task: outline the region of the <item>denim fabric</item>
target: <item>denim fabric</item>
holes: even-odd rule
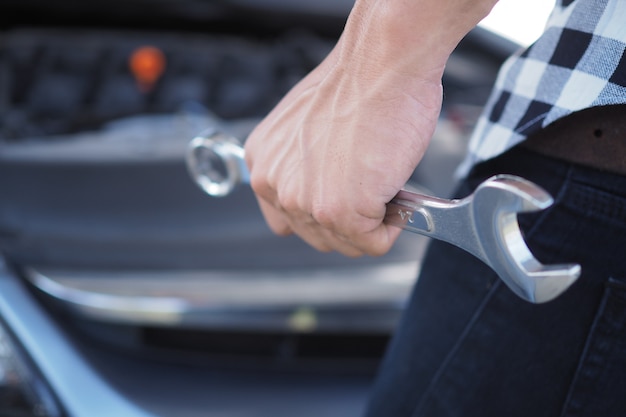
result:
[[[601,417],[626,416],[626,177],[578,166],[542,156],[521,148],[515,148],[493,160],[478,165],[459,189],[457,197],[468,195],[482,180],[499,172],[520,175],[543,186],[555,199],[555,204],[545,211],[518,216],[527,244],[535,256],[543,263],[577,262],[582,265],[582,276],[566,293],[551,302],[535,305],[522,300],[513,294],[488,267],[472,256],[446,243],[432,242],[410,302],[386,356],[371,396],[367,417]]]

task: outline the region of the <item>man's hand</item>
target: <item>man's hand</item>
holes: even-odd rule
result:
[[[251,184],[267,222],[274,232],[281,235],[295,233],[319,251],[336,250],[348,256],[382,255],[390,249],[402,229],[383,224],[386,205],[407,181],[424,154],[437,123],[442,101],[441,79],[447,58],[462,36],[477,23],[477,17],[489,12],[483,3],[496,1],[448,0],[416,0],[409,5],[400,2],[399,10],[391,10],[391,1],[357,1],[340,41],[324,62],[298,84],[256,128],[246,142],[246,160],[251,173]],[[446,14],[442,7],[472,7],[481,2],[483,9],[472,18]],[[401,26],[411,22],[402,10],[412,10],[421,3],[433,9],[421,9],[409,27]]]

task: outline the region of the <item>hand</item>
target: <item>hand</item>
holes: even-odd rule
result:
[[[348,256],[382,255],[390,249],[402,230],[383,223],[387,204],[408,180],[424,153],[436,126],[442,102],[441,78],[447,57],[456,43],[437,42],[427,37],[419,40],[427,47],[415,51],[407,58],[402,44],[391,44],[383,33],[377,33],[378,26],[366,26],[375,10],[365,1],[363,7],[356,6],[338,44],[324,62],[297,85],[259,125],[246,140],[246,160],[251,173],[251,184],[267,223],[274,232],[281,235],[295,233],[319,251],[336,250]],[[438,48],[429,48],[434,43]]]

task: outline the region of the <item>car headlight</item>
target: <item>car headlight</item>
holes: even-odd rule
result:
[[[35,368],[28,357],[0,319],[0,417],[61,417],[63,414],[52,392]]]

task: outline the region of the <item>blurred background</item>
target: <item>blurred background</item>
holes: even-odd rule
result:
[[[220,129],[243,140],[280,97],[327,54],[341,32],[351,1],[257,0],[112,0],[78,1],[2,0],[0,7],[0,416],[295,416],[358,416],[362,412],[371,381],[418,273],[427,239],[406,232],[390,254],[380,258],[346,259],[338,255],[317,253],[295,238],[275,238],[264,223],[251,191],[243,186],[224,199],[209,198],[189,179],[184,160],[188,140],[207,128]],[[503,0],[487,19],[463,40],[451,58],[444,77],[445,99],[439,126],[427,156],[414,173],[410,186],[443,197],[454,188],[453,174],[503,59],[539,35],[552,2]]]

